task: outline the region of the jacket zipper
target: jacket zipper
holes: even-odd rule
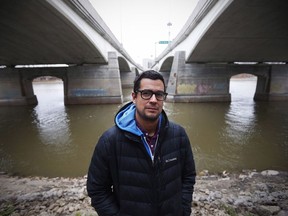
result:
[[[144,148],[148,149],[149,153],[150,158],[151,156],[152,164],[154,164],[154,154],[153,154],[149,145],[145,136],[143,136],[144,140],[144,144],[146,147]],[[158,142],[159,135],[158,134],[156,140],[155,144],[155,148],[154,153],[155,153]]]

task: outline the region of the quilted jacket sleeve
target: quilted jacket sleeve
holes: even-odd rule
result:
[[[95,148],[91,161],[88,172],[87,185],[87,190],[88,194],[91,199],[91,204],[97,212],[99,216],[110,216],[115,215],[119,212],[119,208],[113,192],[111,175],[109,169],[109,143],[107,138],[104,134],[99,140]]]
[[[191,208],[193,196],[194,186],[195,182],[196,174],[194,159],[189,139],[185,131],[183,131],[184,135],[182,139],[182,160],[183,158],[182,165],[182,203],[184,211],[184,216],[190,216],[191,212]]]

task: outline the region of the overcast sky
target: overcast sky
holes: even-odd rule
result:
[[[199,0],[90,0],[98,13],[125,49],[134,60],[140,64],[142,64],[143,58],[155,58],[155,52],[157,57],[168,45],[159,44],[159,41],[167,41],[175,38],[188,19]],[[168,26],[169,21],[173,25],[169,27]],[[170,39],[169,36],[169,28],[170,30]]]

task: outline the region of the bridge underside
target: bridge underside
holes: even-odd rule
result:
[[[24,1],[10,0],[1,1],[0,14],[0,65],[12,66],[17,65],[42,64],[71,64],[75,65],[90,64],[103,64],[107,63],[107,59],[103,55],[87,37],[66,17],[54,8],[46,1],[36,1],[30,0]]]
[[[191,53],[187,53],[187,57],[186,62],[192,63],[207,62],[287,62],[288,60],[288,12],[288,1],[284,0],[239,0],[234,0],[229,5],[227,9],[225,9],[213,23],[209,25],[209,29],[205,32]]]

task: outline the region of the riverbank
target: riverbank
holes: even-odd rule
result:
[[[247,216],[258,215],[265,216],[272,215],[283,216],[288,215],[288,172],[272,171],[273,170],[259,172],[249,170],[236,174],[231,174],[224,172],[219,175],[210,175],[207,170],[199,173],[195,187],[192,215],[214,215],[218,216],[237,215]],[[26,215],[33,215],[48,216],[52,215],[93,216],[97,215],[90,205],[90,201],[86,191],[86,177],[78,178],[66,178],[22,177],[12,176],[2,173],[0,176],[0,216],[9,215],[15,216]]]

